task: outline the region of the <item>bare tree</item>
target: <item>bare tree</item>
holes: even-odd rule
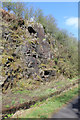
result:
[[[13,8],[13,3],[11,2],[4,2],[3,1],[2,6],[4,10],[6,8],[8,11],[9,13]]]
[[[13,10],[15,14],[18,18],[23,17],[24,9],[24,5],[25,7],[24,3],[19,2],[21,3],[17,2],[15,3],[13,3]]]

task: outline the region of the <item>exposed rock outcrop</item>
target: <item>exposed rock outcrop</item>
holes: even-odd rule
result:
[[[2,64],[1,62],[2,68],[2,75],[5,79],[2,85],[3,91],[13,87],[19,81],[28,79],[32,79],[32,81],[37,81],[39,85],[40,83],[46,81],[48,77],[50,79],[51,76],[55,76],[56,74],[56,72],[49,64],[53,58],[54,54],[51,48],[52,43],[49,43],[49,39],[45,37],[45,35],[43,27],[41,24],[33,22],[25,21],[22,19],[17,20],[14,15],[10,15],[9,13],[4,10],[1,10],[2,14],[3,23],[4,23],[2,27],[2,41],[3,39],[2,47],[4,47],[2,55]],[[9,23],[6,27],[6,22],[10,22]],[[45,70],[44,67],[42,65],[43,63],[45,66]],[[12,30],[12,26],[13,24],[13,28]]]
[[[61,75],[59,74],[63,73],[63,75],[68,75],[66,76],[71,77],[70,73],[69,64],[68,66],[66,61],[65,63],[65,58],[60,58],[62,57],[59,53],[59,49],[61,46],[61,45],[57,43],[57,42],[49,33],[45,34],[43,26],[39,23],[33,22],[31,22],[27,20],[23,20],[22,18],[18,19],[13,15],[10,14],[4,10],[1,10],[2,16],[2,21],[1,25],[2,29],[2,34],[0,51],[1,59],[0,65],[2,69],[1,75],[2,76],[0,77],[5,79],[1,82],[3,91],[4,91],[10,88],[17,87],[22,89],[23,86],[26,89],[33,89],[40,85],[42,82],[45,83],[51,80],[56,76]],[[1,21],[1,17],[0,19]]]

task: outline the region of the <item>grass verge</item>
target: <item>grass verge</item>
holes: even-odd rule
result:
[[[3,106],[2,104],[3,108],[3,111],[6,111],[4,110],[10,109],[17,106],[20,106],[20,104],[35,100],[35,99],[39,98],[37,99],[45,98],[46,96],[46,98],[53,95],[54,93],[54,95],[58,93],[56,92],[59,91],[63,92],[64,90],[62,88],[68,89],[67,88],[68,85],[69,87],[74,86],[71,84],[77,83],[78,83],[78,82],[77,78],[71,79],[65,79],[62,77],[61,76],[59,80],[59,77],[57,80],[53,80],[49,82],[48,81],[45,85],[41,85],[37,88],[33,90],[24,90],[26,89],[20,90],[16,90],[16,89],[12,91],[7,93],[8,94],[3,95],[5,94],[2,95],[3,102]],[[7,106],[9,107],[6,107]]]
[[[71,89],[70,90],[63,93],[59,96],[51,97],[53,98],[48,98],[48,99],[41,102],[37,102],[36,104],[32,106],[32,108],[25,110],[21,113],[20,114],[18,113],[16,117],[16,113],[13,117],[17,118],[15,117],[20,118],[49,118],[51,115],[53,113],[58,109],[60,108],[70,100],[76,95],[78,94],[78,87],[75,88]]]

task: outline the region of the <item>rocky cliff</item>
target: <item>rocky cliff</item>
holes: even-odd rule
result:
[[[66,74],[66,70],[63,69],[64,66],[66,66],[65,58],[61,57],[61,55],[59,49],[63,49],[63,46],[58,43],[57,42],[49,33],[45,34],[43,26],[39,23],[33,22],[27,21],[29,20],[24,20],[21,18],[16,18],[15,15],[11,14],[10,14],[4,10],[0,10],[2,15],[2,16],[0,19],[1,28],[2,32],[1,41],[0,51],[0,55],[1,63],[0,61],[1,69],[1,76],[0,74],[2,87],[3,92],[9,89],[13,89],[13,87],[15,87],[19,89],[24,89],[22,88],[29,89],[34,89],[42,84],[46,84],[44,83],[51,81],[49,80],[53,80],[61,74],[61,72],[69,77],[70,77],[70,73],[68,76],[68,72]],[[67,69],[69,70],[69,64],[68,66],[67,64]]]

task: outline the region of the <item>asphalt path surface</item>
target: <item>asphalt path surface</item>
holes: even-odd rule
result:
[[[80,120],[80,98],[78,95],[78,97],[71,101],[71,102],[61,109],[56,113],[52,115],[52,118],[78,118]]]

